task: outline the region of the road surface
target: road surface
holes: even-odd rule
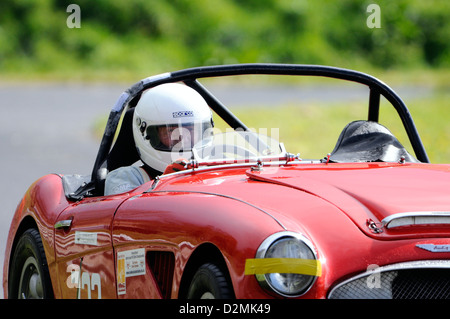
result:
[[[11,218],[19,201],[31,183],[45,174],[54,173],[70,174],[74,173],[85,174],[90,174],[99,145],[91,133],[93,120],[108,113],[114,103],[126,86],[115,85],[111,86],[101,85],[80,85],[26,85],[22,87],[17,85],[0,85],[0,141],[1,163],[0,167],[2,179],[0,186],[0,201],[1,205],[0,216],[0,272],[3,277],[3,265],[5,245]],[[3,287],[0,295],[3,299]]]

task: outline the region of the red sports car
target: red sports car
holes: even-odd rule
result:
[[[241,64],[193,68],[146,78],[124,91],[111,111],[92,172],[89,176],[49,174],[34,182],[19,203],[11,224],[6,250],[3,283],[5,298],[148,298],[160,299],[183,298],[328,298],[332,299],[367,298],[395,299],[450,298],[450,165],[430,164],[410,114],[402,100],[387,85],[373,77],[356,71],[324,66],[272,64]],[[345,126],[334,147],[317,159],[305,160],[287,151],[283,144],[254,132],[232,113],[201,81],[218,77],[234,78],[243,75],[264,75],[308,78],[314,76],[353,82],[368,88],[368,118],[358,119]],[[160,176],[128,192],[105,196],[103,192],[106,173],[119,167],[131,165],[140,161],[130,133],[133,109],[144,90],[169,82],[183,83],[199,92],[214,113],[232,128],[223,134],[215,134],[194,147],[185,170]],[[411,155],[393,134],[378,122],[381,96],[394,107],[402,121],[413,150]]]

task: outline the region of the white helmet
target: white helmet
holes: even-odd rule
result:
[[[192,155],[192,146],[203,138],[212,134],[212,113],[208,105],[198,92],[188,86],[177,83],[166,83],[144,91],[135,108],[133,122],[133,134],[136,146],[141,159],[145,164],[162,173],[167,165],[180,158],[190,159]]]

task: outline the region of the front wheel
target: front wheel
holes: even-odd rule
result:
[[[11,263],[9,282],[9,298],[14,299],[36,299],[53,298],[53,293],[47,263],[41,238],[37,229],[29,229],[22,234],[15,248]]]
[[[189,299],[230,299],[234,298],[233,290],[231,285],[224,274],[221,269],[214,264],[210,263],[206,263],[201,266],[194,275],[188,290],[187,297]]]

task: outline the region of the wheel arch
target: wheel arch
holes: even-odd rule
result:
[[[40,233],[37,223],[33,217],[29,215],[26,215],[20,223],[15,233],[14,232],[14,237],[12,242],[11,247],[8,253],[9,254],[8,259],[8,273],[7,275],[9,279],[9,271],[11,267],[12,257],[16,248],[17,243],[20,238],[26,230],[34,228]]]
[[[47,255],[44,248],[41,232],[35,220],[32,217],[28,216],[22,220],[16,231],[9,253],[7,274],[5,274],[7,281],[7,285],[4,286],[5,297],[10,298],[17,295],[20,290],[17,285],[21,276],[20,274],[23,270],[31,257],[35,260],[30,263],[39,269],[39,275],[45,283],[42,287],[47,287],[42,290],[46,292],[36,293],[34,297],[53,298],[54,296],[54,292],[51,278],[49,272],[47,259]],[[12,268],[12,265],[15,261],[19,263],[19,267]]]
[[[13,260],[13,255],[16,249],[19,240],[26,231],[30,229],[34,229],[38,232],[43,242],[42,234],[42,230],[40,229],[38,221],[34,217],[33,215],[25,215],[18,225],[16,230],[14,234],[6,256],[4,257],[8,258],[4,266],[4,297],[7,298],[9,297],[10,272]],[[44,247],[44,252],[46,261],[48,266],[49,258],[48,253]]]
[[[186,298],[190,283],[192,280],[195,273],[199,267],[203,264],[208,262],[213,263],[218,267],[219,267],[224,274],[232,287],[232,282],[228,267],[225,259],[223,255],[218,247],[211,243],[204,243],[197,247],[191,255],[184,269],[182,277],[180,283],[178,294],[178,298],[182,299]]]
[[[34,228],[40,232],[38,225],[36,221],[31,215],[26,215],[20,223],[14,236],[11,252],[13,252],[17,243],[17,242],[20,237],[25,231],[29,229]]]

